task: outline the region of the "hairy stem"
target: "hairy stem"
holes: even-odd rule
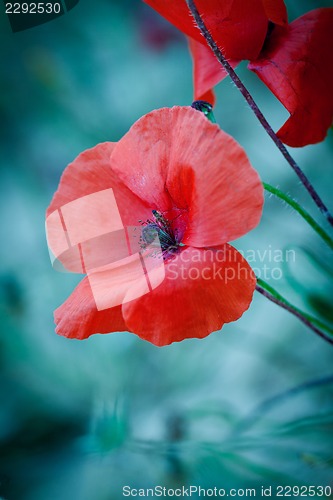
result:
[[[312,217],[304,208],[289,196],[277,188],[270,185],[270,184],[263,182],[264,189],[268,192],[274,195],[280,199],[284,201],[296,211],[297,211],[302,218],[310,225],[333,251],[333,240]]]
[[[305,174],[290,154],[282,142],[277,136],[249,92],[236,73],[224,56],[212,37],[196,7],[194,0],[187,0],[188,6],[194,18],[197,25],[209,46],[212,50],[218,60],[227,72],[234,83],[240,91],[264,129],[271,138],[284,157],[296,174],[314,201],[319,209],[331,225],[333,227],[333,217]]]
[[[298,308],[294,306],[280,295],[278,292],[265,282],[259,278],[257,280],[256,290],[274,303],[278,305],[289,312],[295,316],[319,336],[328,342],[328,343],[333,344],[333,330],[319,320],[306,313],[302,311]]]

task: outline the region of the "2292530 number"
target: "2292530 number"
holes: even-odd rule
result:
[[[22,3],[6,3],[5,7],[6,9],[6,14],[59,14],[61,10],[61,4],[56,2],[57,3],[43,3],[45,2],[31,3],[24,2]]]
[[[330,497],[332,493],[332,488],[329,486],[276,486],[276,497],[313,497],[315,496],[320,497]]]

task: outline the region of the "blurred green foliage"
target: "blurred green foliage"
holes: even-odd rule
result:
[[[64,168],[79,152],[105,140],[117,141],[142,114],[159,107],[192,103],[191,63],[184,38],[139,1],[102,0],[96,4],[83,0],[65,16],[33,29],[13,34],[4,13],[0,15],[1,59],[0,105],[1,123],[1,188],[0,205],[2,236],[0,250],[0,495],[9,500],[93,500],[121,499],[123,486],[144,487],[198,484],[203,487],[245,488],[284,484],[333,484],[333,391],[332,348],[283,311],[258,296],[242,319],[203,340],[189,340],[160,350],[128,333],[95,336],[84,342],[66,340],[54,334],[53,311],[70,294],[79,278],[54,272],[49,262],[44,232],[44,214]],[[267,197],[264,218],[257,229],[234,244],[240,249],[295,248],[297,259],[283,269],[283,279],[271,283],[301,306],[332,319],[332,254],[298,216],[277,200]],[[263,179],[289,192],[318,217],[302,188],[258,125],[234,87],[227,80],[218,86],[215,114],[218,123],[243,145]],[[332,160],[332,131],[324,143],[293,152],[326,201],[331,201]],[[238,71],[276,129],[288,115],[243,63]],[[291,19],[318,5],[315,0],[287,1]],[[333,4],[321,1],[320,6]]]

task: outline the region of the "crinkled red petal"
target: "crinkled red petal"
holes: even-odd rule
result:
[[[123,305],[123,313],[125,321],[130,330],[142,338],[158,346],[162,346],[190,338],[204,338],[212,332],[219,330],[226,323],[237,320],[250,305],[255,288],[256,280],[253,272],[248,264],[238,251],[229,245],[225,245],[214,249],[207,249],[185,248],[175,258],[168,260],[165,264],[165,278],[162,284],[148,294],[136,300]]]
[[[248,68],[255,72],[292,115],[277,133],[284,143],[294,147],[299,147],[319,142],[324,139],[333,120],[333,28],[333,8],[325,8],[312,11],[299,18],[287,27],[276,26],[271,35],[265,50],[257,60],[251,62]]]

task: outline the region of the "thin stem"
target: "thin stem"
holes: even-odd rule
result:
[[[275,133],[251,95],[234,70],[224,56],[209,32],[199,13],[193,0],[187,0],[188,6],[195,20],[197,25],[209,46],[212,50],[218,60],[227,72],[234,83],[240,91],[259,121],[267,133],[271,138],[302,183],[316,204],[319,209],[333,227],[333,217],[324,203],[304,173],[290,154],[284,145]]]
[[[298,212],[301,217],[310,225],[333,251],[333,240],[312,217],[305,209],[289,196],[277,188],[270,185],[270,184],[263,182],[264,189],[270,193],[281,199]]]
[[[295,316],[319,336],[328,342],[328,343],[333,344],[333,330],[319,320],[306,313],[302,311],[298,308],[294,306],[280,295],[278,292],[265,282],[259,278],[257,278],[256,290],[274,303],[278,305],[289,312]],[[321,330],[325,330],[329,335],[328,335]]]

